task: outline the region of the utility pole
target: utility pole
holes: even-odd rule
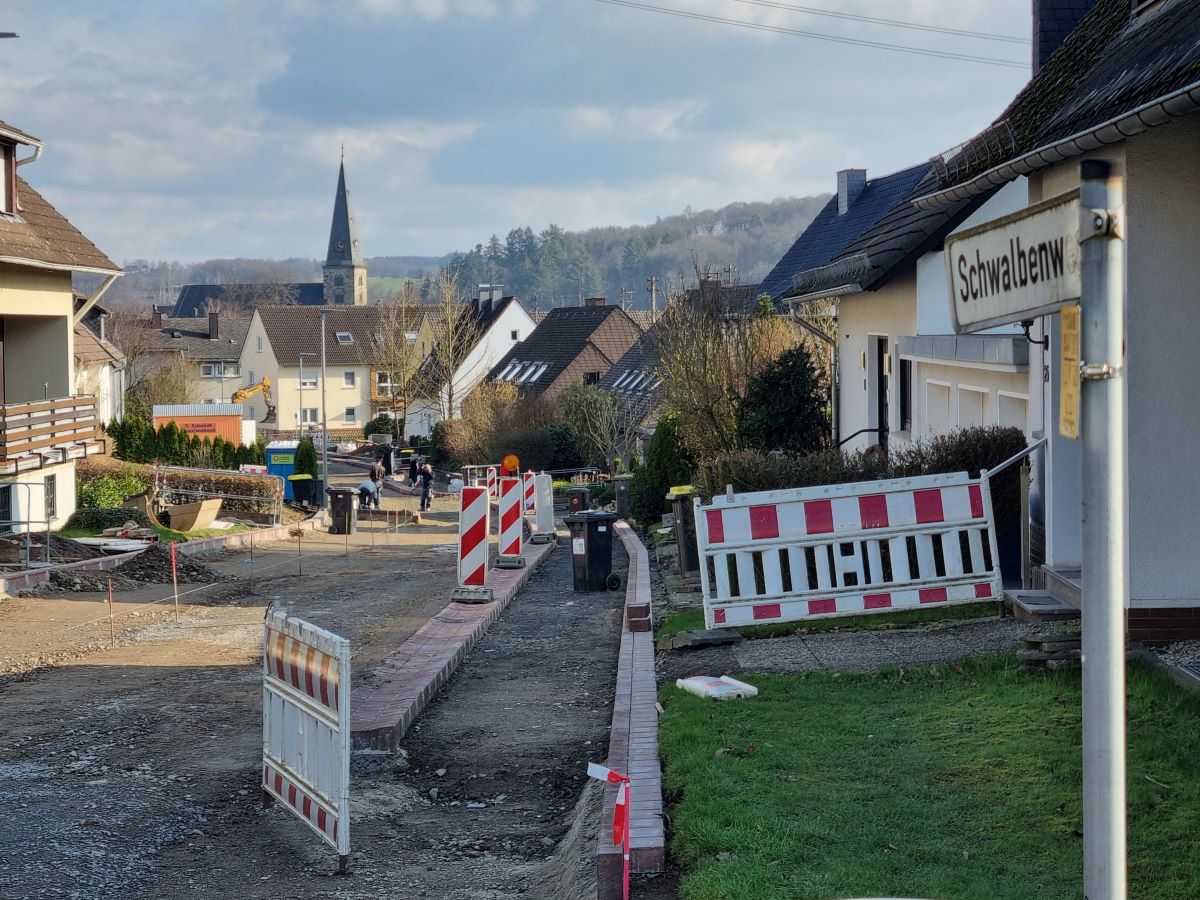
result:
[[[650,294],[651,304],[651,319],[653,323],[657,320],[657,296],[658,276],[650,276],[648,279],[648,289]]]
[[[1126,418],[1124,393],[1125,333],[1123,317],[1124,271],[1124,182],[1107,161],[1091,159],[1081,162],[1080,211],[1081,289],[1080,317],[1081,359],[1078,373],[1062,372],[1062,378],[1081,377],[1082,597],[1083,601],[1082,650],[1083,823],[1084,895],[1089,900],[1123,900],[1126,896],[1126,805],[1125,610],[1129,595],[1128,572]]]
[[[322,447],[322,476],[323,488],[328,489],[329,485],[328,456],[329,435],[327,421],[326,382],[326,315],[329,307],[321,306],[320,311],[320,334],[321,346],[320,350],[321,364],[321,385]],[[325,508],[328,504],[328,492],[321,501],[321,506]]]

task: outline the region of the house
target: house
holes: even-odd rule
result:
[[[151,320],[147,358],[158,367],[177,360],[185,366],[187,395],[182,401],[189,403],[229,403],[232,394],[243,386],[240,360],[249,324],[247,318],[212,312],[204,317],[163,317],[156,311]]]
[[[74,393],[82,395],[96,396],[97,419],[102,425],[124,417],[124,399],[126,380],[126,356],[108,340],[105,332],[106,314],[99,317],[100,333],[94,333],[85,321],[74,325]]]
[[[581,382],[598,385],[603,377],[642,335],[642,330],[620,307],[607,305],[604,298],[590,298],[580,307],[562,307],[551,310],[526,339],[503,356],[488,373],[487,380],[491,382],[506,382],[515,385],[523,398],[551,403],[570,384]]]
[[[104,448],[97,436],[97,401],[94,395],[77,393],[75,366],[76,327],[122,271],[20,176],[18,169],[39,159],[43,145],[38,139],[0,121],[0,531],[39,531],[60,527],[76,508],[75,460]],[[100,275],[103,283],[77,310],[71,282],[74,271]]]
[[[249,315],[250,310],[262,305],[351,305],[362,306],[367,304],[367,271],[358,238],[343,160],[339,167],[339,174],[322,282],[304,283],[267,282],[232,284],[191,284],[182,286],[176,302],[170,314],[172,318],[202,317],[213,312],[223,312],[227,315],[241,313]]]
[[[271,384],[272,404],[258,397],[246,401],[246,411],[265,431],[290,431],[320,429],[324,419],[331,433],[361,436],[364,425],[372,418],[372,359],[375,336],[380,330],[382,306],[346,306],[338,307],[263,306],[256,309],[250,321],[240,360],[244,385],[256,384],[267,378]],[[326,385],[321,385],[322,333],[324,337]],[[323,397],[327,408],[322,416]]]
[[[1197,34],[1195,4],[1184,0],[1096,0],[1053,56],[1038,55],[1041,39],[1035,33],[1035,76],[985,132],[935,160],[936,181],[916,205],[935,210],[1025,178],[1028,204],[1062,195],[1078,187],[1080,160],[1088,158],[1107,160],[1124,182],[1126,219],[1124,224],[1126,335],[1122,375],[1127,395],[1129,590],[1128,626],[1130,638],[1148,640],[1200,639],[1200,573],[1193,560],[1200,541],[1200,477],[1193,460],[1200,441],[1200,412],[1193,383],[1194,336],[1200,332],[1200,305],[1195,300],[1200,271],[1196,223],[1200,218],[1200,44]],[[1056,314],[1035,322],[1030,346],[1029,413],[1033,434],[1049,441],[1035,456],[1031,527],[1044,536],[1044,575],[1047,589],[1058,599],[1079,607],[1082,557],[1080,443],[1058,434],[1061,322]],[[1037,0],[1035,26],[1061,7],[1082,5],[1061,0]]]
[[[429,435],[436,423],[448,417],[457,417],[461,411],[461,403],[495,367],[498,362],[536,331],[534,321],[516,296],[502,296],[502,285],[479,285],[479,295],[463,308],[460,329],[463,341],[470,345],[455,353],[460,359],[453,373],[442,373],[436,353],[427,361],[426,378],[440,384],[437,395],[418,402],[407,420],[410,434]],[[444,311],[434,306],[429,312],[435,337],[447,338]]]
[[[636,447],[630,448],[641,459],[656,427],[662,406],[662,380],[657,371],[659,357],[655,342],[657,325],[651,325],[599,380],[599,387],[613,394],[616,401],[636,425],[638,438]]]

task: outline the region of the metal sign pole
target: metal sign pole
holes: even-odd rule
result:
[[[1128,592],[1126,513],[1126,419],[1124,393],[1123,226],[1124,183],[1105,160],[1086,160],[1081,163],[1080,230],[1082,273],[1081,324],[1082,357],[1079,376],[1082,380],[1082,506],[1083,808],[1084,900],[1123,900],[1126,896],[1126,818],[1125,611]]]

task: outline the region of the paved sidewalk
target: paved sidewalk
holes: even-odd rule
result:
[[[1030,627],[1010,617],[980,619],[907,629],[823,633],[744,641],[734,647],[732,651],[741,669],[748,672],[869,671],[894,666],[950,662],[974,656],[1012,652],[1017,648],[1017,636]]]

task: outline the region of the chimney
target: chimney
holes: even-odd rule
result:
[[[1081,20],[1095,6],[1095,0],[1032,0],[1032,70],[1035,75],[1078,25]]]
[[[858,198],[866,187],[866,169],[845,169],[837,172],[838,215],[844,215]]]
[[[163,324],[163,315],[161,310],[156,307],[152,311],[152,324],[154,328],[161,328]]]
[[[503,284],[492,284],[490,287],[490,297],[493,302],[500,301],[503,297]]]
[[[208,321],[209,339],[214,341],[219,339],[219,313],[213,312],[208,313]]]
[[[583,305],[586,307],[602,307],[606,306],[606,297],[591,297],[585,299]]]

